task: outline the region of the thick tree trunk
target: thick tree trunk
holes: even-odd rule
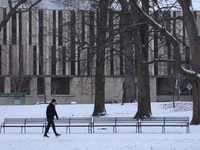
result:
[[[193,93],[192,92],[193,96],[193,117],[191,123],[192,124],[196,125],[199,124],[200,124],[200,100],[199,102],[200,96],[200,81],[198,80],[193,80],[193,91],[192,89]]]
[[[105,61],[105,50],[106,40],[105,42],[106,36],[106,30],[107,18],[108,0],[100,0],[99,5],[99,17],[98,24],[97,29],[98,27],[97,40],[97,51],[96,66],[95,85],[95,100],[93,116],[102,116],[106,114],[105,105],[104,100],[105,102],[105,73],[104,69]]]
[[[124,50],[125,69],[124,76],[124,93],[125,99],[123,99],[123,102],[132,102],[136,100],[136,94],[135,75],[135,60],[133,57],[133,47],[132,40],[133,36],[131,30],[132,29],[130,29],[121,34],[121,38],[123,45],[122,49]],[[128,28],[129,25],[130,27],[131,20],[130,11],[129,13],[128,8],[127,1],[121,0],[119,0],[120,4],[121,4],[122,8],[120,15],[121,15],[120,23],[120,27],[123,29]]]
[[[198,29],[194,15],[191,9],[192,8],[191,4],[191,0],[186,1],[184,0],[178,0],[182,8],[183,12],[184,24],[185,24],[188,35],[190,47],[191,52],[192,56],[191,64],[191,68],[195,71],[199,73],[200,73],[200,60],[199,62],[200,54],[200,37],[198,31]],[[192,124],[200,124],[200,79],[198,78],[194,79],[193,80],[193,87],[192,91],[193,103],[193,117],[191,123]]]
[[[137,27],[133,32],[134,37],[134,41],[136,57],[137,70],[138,82],[138,108],[135,118],[136,118],[148,117],[146,118],[152,117],[151,116],[150,94],[149,75],[148,65],[142,62],[148,60],[148,48],[147,44],[148,38],[148,25],[142,25],[141,27]],[[135,24],[140,22],[141,21],[142,21],[133,5],[131,11],[132,12],[133,22]],[[145,0],[147,1],[144,1],[143,6],[144,11],[148,11],[149,1]]]

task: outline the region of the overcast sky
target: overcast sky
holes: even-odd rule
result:
[[[64,8],[51,2],[48,0],[41,0],[43,1],[39,3],[39,7],[45,9],[64,9]],[[88,9],[88,5],[87,2],[83,3],[85,4],[79,6],[78,4],[79,3],[81,2],[79,0],[77,0],[78,2],[79,1],[77,4],[75,0],[71,2],[75,3],[75,5],[80,9]],[[200,0],[192,0],[193,4],[194,11],[195,10],[200,10]],[[5,7],[8,5],[7,0],[0,0],[0,2],[1,6],[0,7]],[[170,0],[168,1],[173,1],[173,2],[176,0]],[[158,0],[161,1],[167,1],[165,0]],[[88,1],[86,0],[84,1]]]

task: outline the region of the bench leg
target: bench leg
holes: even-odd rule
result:
[[[92,133],[92,127],[90,126],[88,126],[88,133]]]
[[[66,125],[66,133],[68,133],[68,127]]]
[[[140,124],[138,127],[138,133],[142,133],[142,128]]]
[[[165,133],[165,126],[162,126],[162,133]]]
[[[187,126],[186,129],[186,133],[187,133],[191,132],[189,130],[189,126]]]

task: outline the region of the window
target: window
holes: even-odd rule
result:
[[[52,77],[51,80],[51,93],[52,95],[56,94],[61,95],[69,95],[69,78],[60,77],[62,78],[54,77]]]
[[[174,78],[166,78],[162,77],[164,78],[157,78],[157,95],[173,95],[176,91],[175,92],[176,88],[175,90],[176,83],[176,79]],[[187,88],[188,83],[190,83],[190,80],[183,77],[181,77],[180,79],[179,77],[178,84],[178,88],[179,86],[178,90],[180,91],[180,95],[189,95],[189,90]]]
[[[0,76],[2,74],[1,69],[2,71],[2,58],[1,60],[2,56],[2,46],[0,44]],[[0,83],[0,85],[1,85],[1,84]]]
[[[7,28],[6,24],[3,28],[3,44],[6,44],[7,42]],[[7,14],[6,9],[5,7],[3,10],[3,15],[4,19],[6,15]]]
[[[20,11],[19,16],[19,45],[22,45],[22,13]]]
[[[39,45],[43,45],[43,10],[39,10],[39,15],[38,13],[39,17],[39,40],[38,38],[39,42]]]
[[[23,56],[23,46],[21,45],[19,45],[19,74],[22,75],[23,75],[23,70],[24,72],[23,67],[23,59],[24,61]]]
[[[71,11],[71,75],[75,75],[75,33],[76,35],[75,31],[76,33],[75,24],[75,20],[76,22],[75,15],[75,11]]]
[[[32,11],[29,11],[29,45],[33,44],[32,43]]]
[[[37,73],[37,47],[35,46],[33,46],[33,75],[36,75]]]
[[[56,75],[56,46],[52,46],[51,55],[51,73],[52,75]]]
[[[37,94],[39,95],[43,95],[44,93],[44,81],[43,83],[44,79],[43,77],[38,77],[37,80]]]
[[[16,46],[17,42],[17,30],[16,25],[17,27],[16,18],[16,13],[14,13],[12,17],[12,44],[15,44]]]
[[[0,93],[4,93],[4,77],[0,77],[0,86],[1,84],[0,89]]]
[[[27,95],[31,94],[30,93],[30,77],[20,76],[15,76],[17,77],[12,77],[11,80],[11,92],[14,93],[25,93]]]
[[[160,95],[173,95],[173,94],[175,91],[175,79],[173,78],[157,78],[157,94]]]
[[[62,38],[63,36],[63,23],[62,25],[63,20],[62,15],[62,11],[58,11],[58,45],[62,45],[63,43],[62,39],[63,40]]]

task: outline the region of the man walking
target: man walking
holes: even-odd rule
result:
[[[49,137],[47,134],[51,125],[52,125],[53,130],[55,134],[55,136],[59,136],[61,135],[57,133],[55,127],[54,121],[54,117],[55,115],[58,121],[58,116],[55,108],[56,100],[54,99],[52,99],[51,103],[47,106],[46,115],[48,123],[48,124],[45,131],[44,136],[45,137]]]

